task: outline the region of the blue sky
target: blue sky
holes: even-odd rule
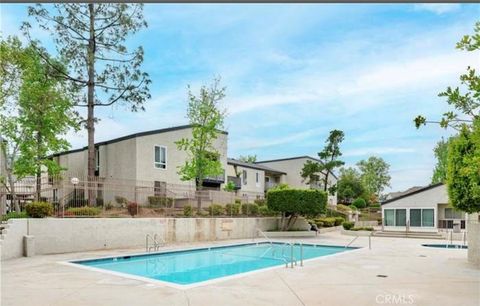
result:
[[[225,128],[229,131],[229,157],[255,153],[260,160],[302,155],[314,156],[322,149],[329,130],[342,129],[346,134],[342,149],[347,166],[372,155],[381,156],[391,165],[392,190],[401,190],[416,185],[425,185],[429,183],[435,161],[432,150],[436,141],[453,133],[431,125],[416,131],[411,120],[419,113],[434,119],[450,108],[436,95],[448,86],[458,84],[458,77],[468,66],[479,67],[479,57],[453,48],[461,36],[472,32],[475,21],[480,20],[480,5],[451,4],[353,5],[348,4],[330,5],[258,5],[170,5],[148,4],[144,10],[149,27],[134,36],[129,42],[132,46],[143,45],[145,50],[144,68],[152,78],[152,98],[146,105],[147,112],[130,114],[124,106],[98,109],[97,113],[101,120],[96,129],[96,140],[100,141],[136,132],[184,124],[188,122],[185,117],[187,83],[197,90],[202,83],[208,85],[215,76],[220,76],[228,91],[223,105],[229,110]],[[19,33],[20,22],[26,19],[26,5],[1,5],[1,29],[4,36]],[[87,144],[86,133],[69,134],[73,149]],[[38,38],[47,42],[47,36],[38,30]]]

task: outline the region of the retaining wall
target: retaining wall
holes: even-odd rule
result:
[[[277,228],[278,218],[270,218],[123,218],[70,218],[60,219],[56,218],[34,219],[9,219],[7,228],[2,236],[1,247],[1,260],[23,256],[23,235],[30,235],[34,237],[36,254],[47,254],[88,251],[104,249],[125,248],[137,248],[144,247],[146,234],[157,234],[168,242],[186,242],[249,238],[253,237],[257,228],[264,231],[272,230]]]

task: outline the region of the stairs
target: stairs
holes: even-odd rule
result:
[[[445,238],[441,233],[435,232],[416,232],[408,231],[410,232],[400,231],[377,231],[373,233],[373,236],[378,237],[402,238],[407,238],[428,239],[445,239]]]

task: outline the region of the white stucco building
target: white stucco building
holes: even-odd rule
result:
[[[464,231],[466,227],[466,216],[464,212],[455,210],[449,203],[448,195],[446,185],[442,183],[439,183],[405,193],[400,196],[386,200],[382,204],[382,211],[383,225],[385,230],[399,230],[404,231],[408,230],[415,231],[431,231],[433,232],[451,229]]]

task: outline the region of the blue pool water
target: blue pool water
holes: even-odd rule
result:
[[[291,257],[291,247],[280,243],[262,243],[208,248],[137,255],[78,261],[72,262],[80,265],[159,280],[182,285],[187,285],[222,277],[285,264]],[[330,246],[303,244],[303,259],[305,260],[355,249],[336,246]],[[300,245],[296,244],[294,248],[294,258],[300,259]]]

